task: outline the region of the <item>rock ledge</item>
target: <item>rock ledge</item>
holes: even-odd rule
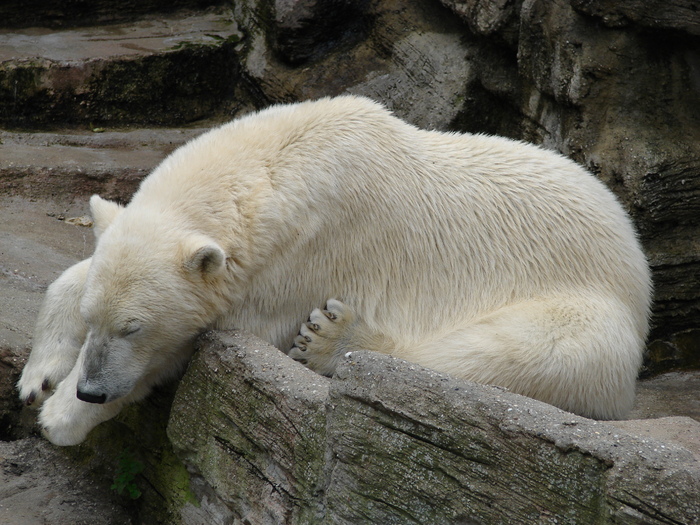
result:
[[[638,437],[613,424],[588,420],[501,389],[466,382],[387,356],[366,352],[352,352],[333,379],[321,378],[249,334],[233,331],[208,333],[176,393],[167,435],[193,476],[197,496],[207,503],[197,510],[217,524],[216,516],[256,523],[699,523],[700,501],[681,495],[700,493],[700,462],[692,452],[669,441],[658,441],[643,434]],[[700,424],[688,418],[684,423],[698,431]]]

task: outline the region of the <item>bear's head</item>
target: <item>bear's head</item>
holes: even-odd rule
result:
[[[81,305],[81,314],[89,330],[81,351],[82,366],[77,388],[77,397],[84,401],[96,403],[109,402],[129,394],[139,382],[146,380],[151,386],[164,376],[174,374],[189,357],[194,338],[211,324],[224,307],[225,294],[217,293],[225,276],[227,263],[224,251],[218,244],[206,236],[193,232],[183,234],[181,225],[174,224],[160,213],[139,210],[133,211],[95,196],[90,201],[98,242],[92,260]]]

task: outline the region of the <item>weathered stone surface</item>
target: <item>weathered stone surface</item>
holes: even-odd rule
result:
[[[678,0],[671,2],[659,0],[648,1],[644,0],[637,0],[621,2],[613,0],[571,0],[571,5],[582,12],[600,18],[607,26],[618,27],[633,24],[646,28],[679,30],[694,35],[700,35],[700,10],[695,0]]]
[[[325,403],[328,396],[328,380],[291,361],[280,351],[251,336],[237,332],[221,333],[211,332],[201,341],[202,349],[191,365],[177,393],[168,430],[171,442],[196,479],[193,487],[200,499],[206,502],[211,517],[221,516],[223,520],[214,523],[228,523],[224,518],[232,515],[248,523],[273,525],[283,523],[316,523],[321,511],[318,498],[322,489],[326,432]]]
[[[623,422],[616,425],[588,420],[504,390],[461,381],[388,356],[366,352],[352,352],[332,380],[316,376],[271,347],[246,334],[235,332],[209,332],[181,384],[175,399],[167,434],[194,477],[193,489],[219,519],[211,523],[237,522],[264,523],[664,523],[699,523],[700,500],[691,496],[700,490],[700,463],[694,453],[670,441],[696,447],[698,440],[683,439],[682,433],[698,433],[700,423],[684,417],[675,435],[661,434],[653,426]],[[652,430],[665,440],[659,442],[649,436]],[[619,426],[641,435],[637,438]]]
[[[472,386],[392,360],[384,362],[372,356],[353,353],[350,363],[340,372],[331,390],[332,417],[329,432],[335,460],[327,493],[329,513],[337,517],[334,521],[344,523],[368,522],[381,523],[438,523],[448,521],[472,523],[526,523],[565,520],[572,523],[596,523],[605,509],[604,478],[607,467],[603,462],[572,447],[570,451],[559,450],[549,436],[531,436],[519,422],[533,408],[528,402],[498,390]],[[582,423],[573,417],[565,420],[554,409],[535,407],[544,424],[541,430],[566,423],[575,427]]]
[[[700,371],[680,371],[670,372],[651,378],[638,381],[637,388],[637,394],[634,407],[628,418],[641,420],[682,415],[690,417],[700,422]]]
[[[384,102],[398,114],[423,127],[446,128],[464,106],[464,92],[472,76],[461,26],[453,16],[435,2],[424,0],[409,3],[396,1],[342,3],[343,7],[353,5],[350,15],[339,18],[334,28],[334,45],[328,46],[326,54],[317,55],[318,44],[309,48],[308,53],[314,54],[314,61],[295,67],[284,56],[279,39],[270,44],[269,35],[284,34],[288,26],[327,25],[320,2],[277,2],[275,18],[270,12],[270,5],[265,0],[247,0],[234,5],[234,18],[245,35],[241,48],[241,61],[244,73],[257,87],[261,103],[297,100],[349,92],[366,95]],[[287,22],[285,13],[292,8],[302,12],[295,22]]]
[[[99,133],[74,131],[59,133],[24,133],[0,131],[0,195],[18,195],[32,199],[79,198],[86,202],[91,194],[97,193],[106,198],[128,202],[141,180],[173,150],[203,132],[204,128],[181,128],[177,129],[144,129],[125,131],[107,131]]]
[[[517,45],[519,29],[519,16],[522,5],[522,0],[441,0],[442,3],[451,9],[463,20],[468,24],[470,30],[475,34],[487,37],[495,37],[510,45]]]
[[[679,502],[678,487],[690,494],[700,489],[700,465],[687,450],[624,434],[611,425],[588,420],[501,390],[462,382],[383,355],[354,352],[331,385],[331,401],[337,415],[330,418],[329,437],[336,461],[327,495],[329,512],[342,511],[345,523],[371,515],[370,521],[386,523],[418,523],[456,521],[480,523],[615,523],[627,516],[644,514],[649,523],[664,523],[666,519],[692,523],[700,517],[700,501],[691,497]],[[365,468],[383,472],[381,476],[361,474]],[[339,480],[336,493],[333,489],[334,480]]]
[[[611,424],[641,438],[651,438],[665,443],[669,442],[678,444],[692,452],[696,459],[700,461],[700,413],[694,419],[687,417],[662,417],[654,419],[635,419],[611,422]]]
[[[223,0],[122,0],[117,3],[110,0],[23,0],[4,0],[0,5],[0,27],[15,28],[38,27],[70,27],[121,22],[156,13],[167,13],[180,9],[202,9],[223,4]]]
[[[322,55],[339,46],[357,42],[364,30],[364,13],[368,2],[352,0],[275,0],[273,4],[274,16],[274,26],[271,30],[272,46],[281,59],[291,64],[298,64]]]

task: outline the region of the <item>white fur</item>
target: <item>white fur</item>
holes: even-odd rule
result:
[[[25,366],[19,383],[20,397],[26,403],[38,407],[61,381],[66,377],[74,365],[87,333],[87,327],[80,316],[79,301],[83,294],[85,282],[91,259],[87,259],[76,264],[67,270],[48,288],[45,299],[39,312],[34,341],[34,347]]]
[[[174,152],[145,180],[129,205],[122,210],[94,196],[91,202],[100,239],[87,272],[70,271],[75,285],[51,289],[38,326],[66,323],[68,332],[83,321],[88,330],[79,360],[67,351],[58,375],[50,361],[60,348],[40,334],[20,384],[24,400],[45,375],[55,378],[76,365],[42,409],[41,419],[48,438],[61,445],[80,442],[92,426],[114,415],[125,401],[144,396],[152,384],[175,373],[189,356],[195,335],[208,328],[242,327],[288,352],[319,372],[330,374],[346,351],[361,348],[389,353],[466,379],[495,384],[593,418],[621,418],[630,409],[646,334],[651,292],[649,270],[628,217],[604,185],[572,161],[541,148],[503,138],[422,131],[399,120],[377,104],[356,96],[274,107],[216,128]],[[107,404],[95,405],[75,399],[75,389],[107,395]],[[325,311],[316,310],[294,339],[308,313],[331,298]],[[59,311],[73,311],[77,304],[84,321]]]

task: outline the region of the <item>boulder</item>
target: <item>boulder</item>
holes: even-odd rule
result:
[[[326,458],[326,409],[329,381],[288,358],[278,350],[242,332],[211,332],[200,340],[199,358],[193,361],[177,392],[168,426],[168,436],[193,477],[193,488],[199,499],[217,510],[212,515],[234,516],[250,523],[273,525],[283,523],[317,523],[322,514],[320,497],[324,488],[324,469]]]

